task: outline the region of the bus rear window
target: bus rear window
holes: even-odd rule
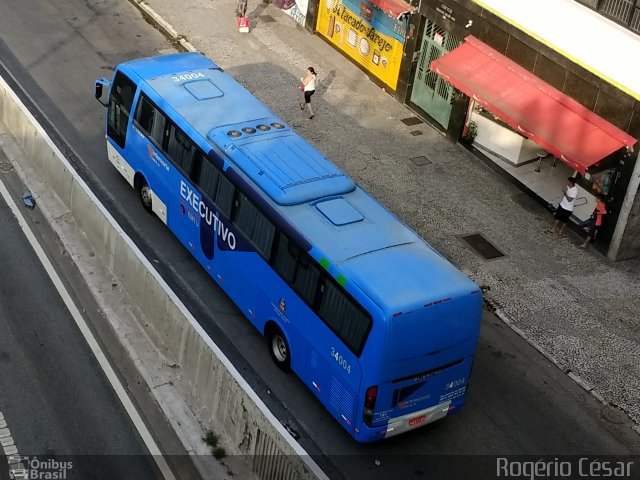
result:
[[[411,395],[417,391],[423,386],[425,382],[419,383],[396,389],[393,395],[392,408],[394,408],[401,404],[411,397]]]

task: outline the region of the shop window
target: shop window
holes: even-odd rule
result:
[[[636,33],[640,33],[640,0],[601,0],[598,7],[591,4],[599,2],[590,2],[585,0],[581,0],[582,3],[597,9],[598,12],[605,16],[610,18],[627,27]]]
[[[619,21],[626,23],[630,17],[631,12],[634,6],[634,0],[603,0],[599,10],[606,15],[614,18]]]

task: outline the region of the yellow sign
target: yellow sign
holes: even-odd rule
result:
[[[385,35],[378,31],[359,15],[347,8],[339,0],[320,0],[316,30],[348,56],[392,89],[396,89],[402,57],[403,44],[396,39]]]

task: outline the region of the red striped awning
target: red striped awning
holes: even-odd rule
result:
[[[377,7],[389,15],[399,20],[403,15],[413,13],[417,9],[409,4],[409,3],[402,0],[368,0],[369,2]]]
[[[575,169],[584,174],[588,168],[622,147],[634,145],[637,140],[499,53],[473,36],[468,36],[462,45],[432,62],[430,68],[503,121]]]

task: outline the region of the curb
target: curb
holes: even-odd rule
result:
[[[197,50],[183,35],[179,35],[172,25],[165,20],[158,14],[143,0],[129,0],[142,14],[146,21],[160,31],[172,44],[178,51],[185,52],[196,52]]]
[[[564,373],[573,381],[584,390],[589,393],[604,406],[613,406],[623,411],[627,416],[632,425],[632,429],[636,434],[640,435],[640,425],[636,423],[629,415],[627,411],[620,407],[611,403],[595,390],[593,386],[569,369],[563,368],[557,360],[534,341],[522,330],[516,326],[514,322],[502,311],[498,304],[485,297],[484,300],[488,310],[495,314],[501,321],[522,338],[531,346],[557,367],[560,370]]]

